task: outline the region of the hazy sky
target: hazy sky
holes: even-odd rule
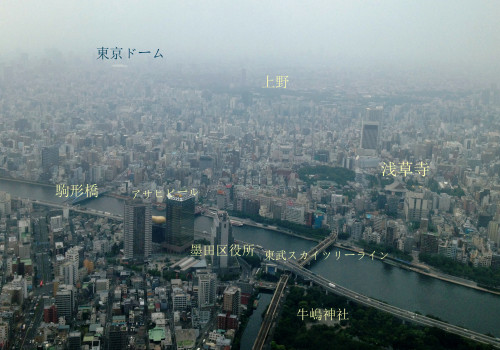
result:
[[[226,59],[249,62],[253,60],[281,60],[303,62],[355,61],[363,63],[392,62],[435,62],[457,66],[497,65],[500,60],[500,1],[423,0],[343,1],[308,1],[286,0],[280,1],[218,0],[202,1],[60,0],[0,0],[0,31],[1,55],[15,56],[19,52],[45,52],[51,48],[89,58],[97,57],[97,47],[110,47],[135,48],[139,50],[160,50],[164,56],[193,59]]]

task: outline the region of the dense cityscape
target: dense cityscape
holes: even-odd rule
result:
[[[51,49],[36,57],[23,53],[0,61],[0,349],[156,349],[160,350],[315,349],[500,349],[500,93],[497,76],[447,68],[431,68],[348,64],[319,66],[223,60],[217,62],[170,60],[168,49],[141,45],[152,52],[149,57],[131,57],[131,51],[100,43],[84,57]]]

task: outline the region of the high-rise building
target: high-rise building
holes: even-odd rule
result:
[[[228,286],[224,292],[223,307],[223,311],[228,312],[239,317],[240,315],[241,293],[241,289],[235,286]]]
[[[360,144],[360,148],[365,149],[369,149],[376,150],[378,145],[379,126],[379,122],[373,122],[363,121],[362,126],[361,140]]]
[[[228,213],[225,211],[219,211],[213,222],[214,241],[214,245],[215,249],[220,249],[224,252],[220,254],[215,254],[213,258],[213,264],[214,268],[220,271],[227,269],[231,266],[232,258],[230,252],[230,248],[234,243],[234,239],[232,233],[232,227],[230,222]]]
[[[351,233],[352,237],[356,240],[358,240],[362,238],[363,229],[363,225],[362,222],[358,221],[354,221],[352,224],[351,229]]]
[[[421,234],[420,239],[420,252],[423,253],[438,253],[439,240],[438,235],[433,233],[428,232],[426,233]]]
[[[180,288],[174,287],[172,293],[172,299],[173,309],[174,311],[179,310],[185,310],[188,304],[188,296],[184,290]]]
[[[398,227],[396,222],[392,220],[391,220],[387,222],[387,227],[385,239],[385,244],[389,246],[394,246],[394,243],[397,238],[399,238],[398,231]]]
[[[378,122],[382,120],[383,112],[383,108],[382,106],[378,106],[374,108],[366,108],[366,120],[371,121],[376,121]]]
[[[71,261],[67,261],[63,263],[64,264],[60,267],[61,269],[61,276],[62,274],[64,280],[64,284],[71,285],[75,285],[78,279],[78,270],[77,263]]]
[[[81,332],[77,331],[73,331],[75,332],[70,332],[68,336],[68,350],[80,350],[81,348]]]
[[[228,311],[226,314],[222,313],[217,315],[217,327],[220,329],[228,330],[229,329],[237,329],[238,327],[238,319],[236,315],[231,315]]]
[[[143,260],[149,257],[151,253],[152,241],[152,223],[151,204],[138,201],[129,201],[125,203],[124,210],[124,248],[125,258]]]
[[[294,222],[295,223],[303,225],[305,221],[305,211],[304,207],[300,206],[296,206],[292,204],[288,203],[286,206],[285,211],[285,217],[286,221]]]
[[[500,223],[497,221],[490,221],[488,225],[488,231],[487,229],[488,234],[488,238],[493,242],[500,246]]]
[[[56,306],[53,304],[49,306],[44,306],[44,312],[43,319],[45,323],[58,323],[58,315]]]
[[[190,248],[194,240],[194,224],[195,198],[192,194],[175,191],[177,192],[168,193],[166,203],[166,229],[165,246],[169,251],[178,252],[182,252]]]
[[[218,190],[217,193],[216,197],[217,201],[217,208],[220,209],[227,209],[228,203],[227,198],[229,197],[225,194],[227,193],[223,190]]]
[[[126,348],[127,344],[127,329],[126,325],[119,325],[113,324],[109,327],[108,336],[108,350],[122,350]]]
[[[58,316],[62,316],[68,319],[70,318],[73,312],[75,304],[74,291],[73,286],[67,285],[60,285],[59,288],[60,288],[56,293],[56,304]]]
[[[65,281],[65,284],[72,284],[76,283],[79,279],[78,272],[78,270],[80,266],[80,256],[79,251],[80,247],[76,246],[72,247],[66,251],[65,256],[65,261],[71,263],[73,267],[73,273],[74,283],[66,283]]]
[[[429,209],[429,200],[424,199],[424,193],[412,192],[407,192],[405,197],[404,206],[405,215],[407,221],[419,221],[424,218],[427,218],[428,213]]]
[[[6,217],[6,216],[11,214],[11,198],[10,194],[2,191],[0,191],[0,213],[1,217]]]
[[[202,272],[198,273],[198,304],[199,308],[215,306],[217,283],[216,284],[217,279],[216,274],[208,272]]]
[[[8,342],[9,338],[9,323],[7,322],[5,322],[0,319],[0,345],[4,345]]]
[[[200,172],[206,169],[213,169],[214,165],[214,161],[212,157],[210,156],[200,156],[199,163],[199,168]]]
[[[453,240],[453,241],[446,240],[445,242],[441,243],[438,244],[438,254],[445,256],[452,259],[455,259],[457,254],[458,248],[457,240]]]
[[[393,216],[397,215],[398,208],[399,204],[399,199],[398,197],[393,195],[389,195],[388,197],[387,195],[386,211],[388,215]]]
[[[42,168],[47,171],[51,167],[59,164],[59,149],[56,145],[51,147],[43,147],[42,150]]]

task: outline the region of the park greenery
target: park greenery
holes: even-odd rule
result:
[[[441,255],[424,253],[419,253],[419,260],[437,268],[447,274],[471,280],[475,281],[483,286],[490,288],[500,288],[500,270],[484,267],[474,267],[468,264],[464,264],[450,258]]]
[[[347,197],[349,201],[351,201],[356,197],[357,193],[355,190],[351,189],[344,189],[342,194]]]
[[[155,277],[159,277],[161,276],[161,272],[155,269],[149,269],[148,272],[148,274]]]
[[[349,234],[345,232],[342,232],[338,234],[338,239],[341,240],[347,240],[350,236]]]
[[[183,272],[178,272],[168,269],[164,269],[163,272],[163,278],[165,278],[167,280],[176,279],[180,279],[184,281],[188,280],[187,279],[187,274]]]
[[[385,176],[379,175],[380,177],[381,183],[381,187],[384,188],[386,188],[384,187],[393,183],[395,178],[391,176]]]
[[[411,178],[408,178],[406,181],[406,188],[410,191],[415,191],[416,189],[420,184],[418,181]]]
[[[250,265],[254,268],[256,268],[260,267],[261,261],[260,257],[257,255],[245,255],[240,257],[243,259]]]
[[[388,185],[393,183],[395,178],[394,176],[384,176],[381,174],[377,174],[377,176],[369,174],[365,174],[365,176],[369,183],[369,187],[371,188],[378,187],[380,182],[381,189],[382,188],[383,189]]]
[[[275,283],[278,282],[281,276],[281,273],[277,272],[275,275],[271,274],[261,271],[256,277],[256,279]]]
[[[439,193],[437,194],[445,193],[451,196],[461,197],[465,195],[465,193],[462,188],[458,185],[456,187],[452,188],[440,189],[437,181],[433,179],[429,179],[428,186],[431,191],[434,192]]]
[[[491,349],[491,347],[471,341],[436,328],[423,327],[410,324],[373,308],[369,308],[347,300],[343,297],[332,294],[325,295],[324,291],[317,287],[306,289],[298,287],[291,287],[282,311],[271,345],[271,349],[279,350],[326,349],[432,349]],[[318,321],[306,316],[303,321],[298,313],[301,308],[308,311],[318,308],[323,309],[346,310],[346,320],[326,321]]]
[[[369,182],[369,187],[372,188],[377,186],[378,184],[377,177],[373,175],[369,174],[364,175]]]
[[[219,276],[219,281],[224,282],[237,280],[240,276],[240,273],[230,273],[226,274],[223,274]]]
[[[332,181],[342,186],[347,184],[348,181],[354,181],[355,177],[354,171],[345,168],[339,167],[333,167],[321,165],[322,166],[305,166],[298,170],[298,174],[300,179],[306,183],[310,185],[315,184],[319,181]]]

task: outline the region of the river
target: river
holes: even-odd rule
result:
[[[489,332],[500,338],[500,296],[490,294],[440,280],[388,265],[377,260],[372,260],[367,256],[361,259],[357,256],[345,256],[351,252],[334,249],[326,260],[323,255],[318,255],[318,262],[312,266],[311,270],[344,287],[410,311],[417,311],[425,315],[430,314],[450,323],[483,333]],[[302,251],[307,251],[314,246],[315,242],[257,227],[244,226],[232,228],[235,239],[259,245],[275,251],[282,250],[287,251],[287,256],[294,250],[297,259]],[[51,188],[2,180],[0,180],[0,190],[8,192],[13,196],[29,198],[59,203],[63,200],[55,196],[55,188]],[[106,211],[115,214],[123,214],[123,201],[112,197],[99,197],[81,205],[94,209]],[[195,219],[195,230],[210,230],[212,219],[204,216]],[[155,215],[162,214],[153,210]]]

